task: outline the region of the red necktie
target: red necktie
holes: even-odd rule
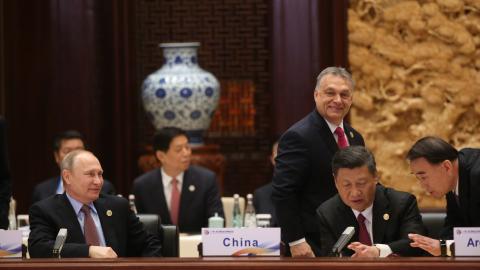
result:
[[[337,135],[338,139],[338,145],[340,149],[342,149],[348,147],[348,144],[344,131],[341,127],[337,127],[335,131],[333,132]]]
[[[84,235],[86,243],[93,246],[99,246],[100,242],[97,230],[93,219],[91,215],[91,212],[89,206],[85,205],[83,205],[81,209],[81,210],[84,214]]]
[[[365,217],[360,213],[357,217],[357,221],[359,224],[359,242],[361,242],[363,244],[370,246],[372,245],[371,239],[365,224]]]
[[[170,212],[171,220],[174,225],[178,225],[178,216],[179,210],[180,196],[180,192],[177,185],[178,181],[176,178],[172,178],[171,182],[172,188],[170,206]]]

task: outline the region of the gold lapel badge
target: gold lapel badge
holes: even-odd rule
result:
[[[110,217],[112,216],[113,212],[111,210],[107,210],[106,213],[107,216]]]
[[[352,131],[349,132],[351,138],[353,139],[354,137],[354,135]]]
[[[195,186],[194,185],[190,185],[189,187],[189,191],[192,192],[196,191],[195,190]]]
[[[388,221],[390,217],[388,213],[386,213],[383,215],[383,219],[386,221]]]

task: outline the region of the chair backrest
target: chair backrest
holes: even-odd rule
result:
[[[158,235],[162,242],[162,255],[165,257],[179,257],[179,237],[178,230],[177,226],[173,225],[162,225],[159,216],[156,214],[137,214],[137,216],[144,226],[146,231],[151,234]]]
[[[234,198],[232,197],[221,197],[221,199],[223,206],[225,217],[225,221],[226,227],[232,227],[233,225],[233,212]],[[242,215],[243,215],[245,206],[245,201],[244,197],[240,197],[239,201],[240,203],[240,210]]]
[[[443,212],[422,212],[421,214],[423,222],[428,231],[428,236],[435,239],[439,239],[441,233],[444,225],[445,221],[446,214]]]

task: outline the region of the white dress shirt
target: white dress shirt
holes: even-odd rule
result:
[[[354,209],[352,209],[353,212],[355,216],[356,219],[360,213],[365,217],[365,224],[370,237],[371,243],[373,243],[380,251],[380,257],[386,257],[392,253],[392,251],[390,247],[386,244],[375,244],[373,238],[372,228],[373,214],[373,203],[372,205],[365,209],[364,211],[360,212]]]
[[[171,208],[171,203],[172,185],[172,181],[173,177],[166,174],[166,172],[161,167],[162,181],[165,198],[169,212]],[[181,173],[175,177],[177,180],[177,187],[181,195],[183,181],[184,173],[183,171],[182,173]]]

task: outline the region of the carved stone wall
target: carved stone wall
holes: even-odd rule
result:
[[[444,201],[434,199],[426,194],[412,175],[404,158],[409,148],[418,138],[428,135],[440,136],[458,147],[480,147],[480,0],[421,0],[415,1],[393,0],[351,0],[349,10],[349,60],[352,73],[357,84],[354,97],[354,105],[351,111],[351,123],[365,136],[367,145],[376,156],[382,184],[416,194],[421,208],[443,207]]]

